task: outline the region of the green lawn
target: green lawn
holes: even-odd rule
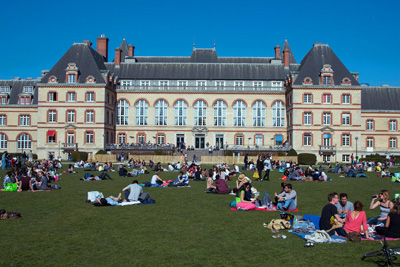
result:
[[[144,188],[156,201],[156,205],[145,205],[118,207],[96,207],[85,202],[88,191],[97,190],[107,195],[117,195],[124,187],[132,182],[133,178],[121,178],[115,173],[110,173],[114,180],[91,182],[78,181],[85,171],[77,169],[78,174],[63,174],[58,183],[63,189],[46,192],[0,192],[0,207],[10,211],[20,211],[23,217],[15,220],[2,220],[0,228],[1,247],[0,266],[115,266],[181,266],[185,265],[204,266],[338,266],[377,266],[376,260],[361,261],[361,254],[381,248],[379,242],[364,241],[358,244],[318,244],[313,248],[304,248],[305,241],[291,234],[287,234],[287,239],[273,239],[270,231],[263,227],[263,223],[279,217],[279,213],[258,211],[238,212],[231,211],[229,205],[235,196],[204,194],[205,182],[190,182],[191,188]],[[322,207],[327,203],[327,195],[331,192],[348,192],[350,201],[360,200],[368,208],[372,194],[378,193],[382,189],[388,189],[392,196],[396,193],[400,193],[400,184],[391,183],[389,178],[378,178],[375,173],[367,173],[371,178],[341,178],[337,175],[330,174],[334,181],[325,183],[311,182],[293,182],[293,189],[297,191],[299,215],[314,214],[320,215]],[[281,175],[274,169],[271,182],[252,182],[262,195],[266,190],[270,193],[279,192]],[[161,173],[161,178],[174,180],[178,173]],[[138,177],[139,183],[150,180],[152,173]],[[367,217],[378,216],[379,210],[367,210]],[[400,246],[400,241],[392,241],[390,246]],[[234,181],[230,181],[230,186],[234,187]],[[4,177],[5,172],[1,171],[0,176]],[[253,173],[247,172],[247,176],[251,177]]]

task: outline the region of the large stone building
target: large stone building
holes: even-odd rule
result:
[[[315,44],[301,62],[297,63],[286,39],[282,48],[276,45],[273,57],[219,57],[215,48],[201,49],[194,47],[191,55],[187,57],[152,57],[134,56],[134,45],[127,46],[125,38],[116,50],[113,62],[108,61],[108,38],[102,36],[97,39],[97,50],[93,49],[90,40],[74,44],[49,71],[43,71],[40,79],[16,79],[0,81],[0,149],[15,152],[32,149],[40,158],[47,157],[49,152],[65,157],[64,152],[79,150],[93,153],[112,144],[133,143],[138,144],[151,143],[180,145],[184,143],[201,150],[210,145],[225,149],[239,149],[287,150],[292,147],[298,152],[315,153],[320,160],[349,162],[351,153],[362,155],[377,153],[389,155],[399,155],[398,142],[398,126],[400,106],[400,88],[363,86],[358,83],[358,73],[350,72],[328,46],[320,43]]]

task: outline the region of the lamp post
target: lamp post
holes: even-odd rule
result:
[[[358,137],[355,137],[356,143],[356,161],[358,161]]]

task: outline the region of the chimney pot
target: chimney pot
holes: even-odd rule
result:
[[[284,51],[284,56],[283,54],[284,58],[284,67],[287,68],[289,67],[289,50],[286,48]]]
[[[119,66],[121,61],[121,50],[118,46],[115,50],[115,58],[114,63],[115,61],[115,66]]]
[[[129,49],[128,54],[129,57],[134,57],[134,50],[135,48],[131,43],[128,48]]]

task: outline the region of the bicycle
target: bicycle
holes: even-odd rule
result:
[[[387,245],[386,237],[384,235],[383,237],[383,241],[384,242],[380,241],[382,245],[382,249],[377,251],[370,252],[363,255],[362,260],[364,260],[367,258],[372,257],[383,256],[385,257],[387,266],[393,266],[393,260],[397,259],[396,258],[396,255],[400,255],[400,247],[395,247],[389,248]]]

